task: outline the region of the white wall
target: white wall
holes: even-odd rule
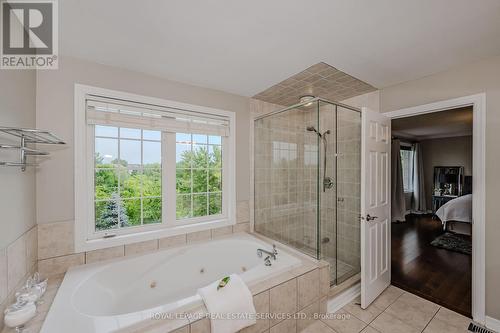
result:
[[[500,319],[500,261],[498,257],[500,250],[500,207],[498,203],[500,184],[500,177],[498,177],[500,162],[499,144],[500,140],[500,55],[472,64],[452,69],[448,71],[382,89],[380,94],[382,112],[392,111],[407,107],[420,105],[479,93],[486,93],[486,226],[486,314],[491,317]]]
[[[0,167],[0,249],[4,248],[18,238],[35,224],[35,173],[32,167],[23,173],[18,167]],[[0,74],[0,126],[9,127],[25,127],[30,128],[35,127],[36,72],[29,70],[2,70]],[[9,152],[0,150],[0,160],[7,159],[17,159],[17,152]],[[19,145],[19,140],[12,141],[12,136],[0,135],[0,143],[7,143]]]
[[[380,111],[380,91],[379,90],[357,96],[341,101],[343,103],[352,106],[360,108],[365,107],[373,111]]]
[[[67,57],[61,57],[58,70],[50,71],[40,71],[37,76],[36,126],[51,129],[69,143],[66,148],[61,149],[52,155],[51,160],[46,162],[43,168],[38,171],[36,182],[37,211],[36,215],[38,223],[60,222],[65,221],[73,223],[74,217],[74,189],[73,182],[74,158],[73,141],[74,85],[77,83],[150,96],[199,105],[223,109],[236,112],[236,126],[237,133],[236,140],[237,150],[236,154],[237,166],[236,175],[237,197],[238,201],[249,199],[249,160],[249,127],[250,123],[249,108],[249,98],[239,96],[219,91],[187,85],[131,71],[98,64]]]

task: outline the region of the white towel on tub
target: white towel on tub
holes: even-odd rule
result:
[[[218,280],[205,287],[198,289],[198,293],[202,298],[207,308],[210,315],[211,329],[211,333],[233,333],[256,323],[256,311],[253,302],[253,298],[251,293],[244,281],[236,274],[231,274],[229,282],[223,287],[218,290],[216,290],[222,280]]]

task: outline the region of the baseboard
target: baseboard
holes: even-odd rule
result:
[[[485,319],[485,326],[488,328],[493,330],[497,332],[500,332],[500,320],[490,317],[486,316]]]
[[[358,283],[353,286],[339,294],[327,302],[327,313],[334,313],[336,312],[349,303],[358,296],[360,295],[361,287],[360,283]]]

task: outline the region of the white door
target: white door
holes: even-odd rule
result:
[[[390,182],[391,124],[390,119],[377,112],[363,108],[362,113],[361,140],[361,244],[361,307],[365,310],[390,284],[391,276],[390,241]]]

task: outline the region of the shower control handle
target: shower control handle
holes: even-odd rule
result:
[[[331,189],[333,187],[334,183],[333,179],[330,177],[325,177],[323,181],[324,190],[325,189]]]

